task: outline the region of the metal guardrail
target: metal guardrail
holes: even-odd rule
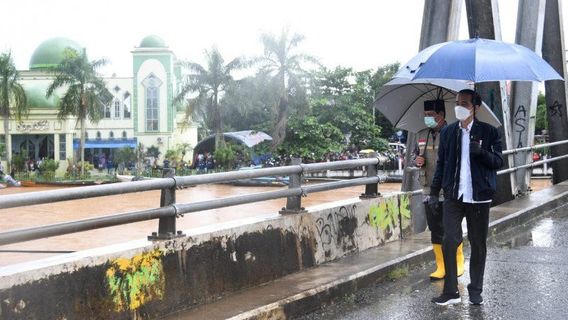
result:
[[[309,193],[324,191],[366,184],[365,192],[360,197],[377,197],[379,178],[377,174],[377,165],[380,161],[375,157],[366,159],[350,160],[321,163],[302,164],[296,158],[291,166],[238,171],[192,176],[173,176],[173,171],[165,171],[167,177],[150,180],[95,186],[7,195],[0,195],[0,209],[10,208],[64,201],[154,190],[162,190],[160,207],[158,208],[87,219],[5,232],[0,233],[0,245],[8,244],[114,226],[148,220],[159,219],[158,231],[147,237],[151,240],[170,239],[184,235],[176,229],[176,218],[189,213],[287,197],[286,207],[281,210],[282,214],[305,212],[301,204],[301,197]],[[175,191],[177,187],[226,182],[268,176],[290,176],[289,189],[236,196],[204,201],[180,204],[175,204]],[[307,186],[301,186],[301,175],[308,172],[343,169],[352,169],[363,166],[367,167],[367,177]],[[546,159],[519,166],[498,171],[497,174],[507,174],[523,168],[529,168],[567,158],[568,154],[557,157]],[[568,143],[568,140],[502,151],[504,156]],[[419,194],[420,189],[409,194]]]
[[[568,143],[568,140],[562,140],[564,141],[560,141],[548,143],[525,147],[506,150],[505,150],[501,153],[504,155],[512,155],[517,153],[522,152],[530,151],[544,148],[549,147],[560,145]]]
[[[64,201],[154,190],[162,190],[159,208],[145,210],[87,219],[5,232],[0,233],[0,245],[8,244],[84,231],[155,219],[159,219],[158,231],[147,237],[151,240],[164,240],[182,236],[181,231],[176,230],[176,218],[188,213],[286,197],[287,203],[281,214],[296,213],[305,211],[301,204],[301,197],[306,194],[366,184],[365,191],[360,197],[378,197],[378,184],[380,179],[377,174],[378,158],[374,158],[309,164],[301,164],[298,159],[294,159],[293,165],[283,167],[267,168],[182,177],[173,176],[173,170],[166,170],[164,178],[134,182],[35,192],[0,196],[0,209],[10,208]],[[289,189],[235,196],[198,202],[175,204],[175,192],[177,187],[213,183],[229,182],[242,179],[270,176],[290,175]],[[306,172],[340,169],[350,169],[366,166],[367,177],[307,186],[301,186],[301,175]]]
[[[563,155],[557,157],[549,158],[518,166],[498,171],[497,174],[498,175],[516,172],[517,170],[531,168],[542,165],[546,163],[552,162],[563,159],[568,158],[568,155]],[[563,140],[561,141],[547,143],[531,146],[525,147],[506,150],[501,153],[504,155],[510,156],[516,154],[520,152],[527,152],[531,151],[560,145],[568,143],[568,140]]]

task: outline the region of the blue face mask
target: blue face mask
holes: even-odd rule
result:
[[[426,116],[425,118],[424,116],[424,121],[425,125],[429,128],[435,128],[438,124],[434,118],[435,117],[430,116]]]

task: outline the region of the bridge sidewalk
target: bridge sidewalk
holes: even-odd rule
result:
[[[229,295],[219,301],[169,316],[165,319],[284,319],[308,312],[333,299],[352,292],[384,278],[395,269],[433,260],[432,248],[430,243],[429,232],[423,232],[398,241],[374,248],[282,278],[266,284]],[[568,182],[564,182],[492,208],[490,220],[490,235],[524,223],[564,204],[568,198]]]

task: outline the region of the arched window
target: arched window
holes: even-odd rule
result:
[[[114,139],[114,132],[112,131],[110,131],[109,135],[109,139],[112,140]]]
[[[162,81],[155,76],[152,72],[142,83],[145,88],[145,131],[159,131],[159,88],[162,84]]]
[[[121,103],[117,98],[114,102],[114,119],[120,119],[121,117]]]
[[[101,140],[101,133],[102,132],[98,131],[97,130],[96,137],[97,140]]]
[[[124,131],[122,133],[122,139],[125,140],[127,139],[127,133],[128,132]]]
[[[123,108],[124,118],[126,119],[130,119],[131,115],[130,106],[131,102],[130,104],[131,99],[130,94],[127,90],[122,97],[124,98],[123,103],[124,103]]]
[[[110,105],[106,105],[102,108],[104,108],[103,113],[103,118],[106,119],[110,119],[111,117],[111,107]]]

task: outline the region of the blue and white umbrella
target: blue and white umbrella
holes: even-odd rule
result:
[[[563,80],[561,76],[543,59],[533,51],[521,45],[507,43],[501,41],[476,38],[467,40],[452,41],[436,44],[421,51],[406,64],[394,77],[417,79],[452,79],[476,82],[482,82],[508,80],[515,81],[530,81]]]

